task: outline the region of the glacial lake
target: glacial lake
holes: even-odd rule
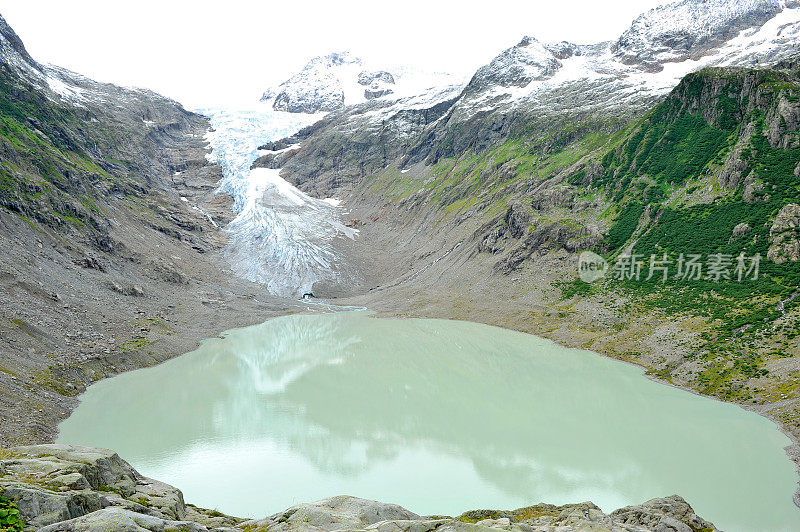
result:
[[[699,514],[725,531],[800,530],[800,510],[791,501],[799,479],[784,449],[791,441],[769,420],[731,405],[700,397],[647,379],[638,368],[532,336],[483,325],[441,320],[377,319],[362,311],[286,316],[205,341],[199,349],[154,367],[123,374],[91,385],[71,417],[61,424],[58,442],[112,448],[143,474],[179,487],[188,502],[239,516],[263,517],[298,503],[344,494],[396,503],[420,514],[456,514],[475,508],[511,509],[543,502],[560,504],[592,500],[605,511],[676,493],[686,498]]]

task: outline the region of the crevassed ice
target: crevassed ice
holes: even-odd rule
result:
[[[205,109],[200,112],[210,117],[213,130],[207,134],[212,150],[209,159],[221,165],[224,173],[218,191],[232,196],[237,216],[225,229],[229,239],[225,254],[235,273],[249,280],[265,284],[271,294],[286,297],[296,297],[309,292],[316,281],[334,281],[341,275],[342,263],[332,247],[333,240],[341,235],[352,238],[356,232],[339,222],[341,210],[332,203],[310,197],[280,177],[278,169],[249,169],[259,154],[258,147],[266,142],[285,138],[319,119],[321,115],[302,115],[273,111],[264,105],[241,109]]]

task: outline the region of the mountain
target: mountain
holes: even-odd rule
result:
[[[312,196],[340,199],[357,237],[333,243],[355,273],[344,282],[315,283],[314,293],[337,304],[366,306],[378,314],[464,319],[533,333],[636,364],[661,381],[739,404],[773,418],[796,440],[800,437],[800,386],[798,382],[800,319],[800,7],[795,0],[683,0],[642,14],[616,41],[588,45],[544,43],[527,36],[478,70],[467,83],[414,82],[406,71],[369,67],[346,53],[320,57],[264,98],[280,111],[328,114],[291,137],[263,145],[254,168],[267,168],[257,186],[285,185],[276,172]],[[232,215],[230,197],[214,193],[223,173],[208,157],[209,120],[149,91],[99,83],[32,58],[11,28],[0,18],[0,419],[0,446],[50,439],[85,387],[103,377],[159,362],[193,348],[201,338],[280,313],[309,310],[307,305],[268,296],[263,287],[237,278],[222,259]],[[28,520],[56,528],[102,530],[114,518],[136,527],[282,527],[307,507],[251,523],[184,505],[179,491],[140,476],[111,452],[50,446],[0,451],[3,496],[16,500]],[[679,497],[671,497],[605,514],[588,504],[537,509],[534,525],[580,527],[613,526],[710,528]],[[579,257],[586,252],[615,267],[590,284],[578,278]],[[477,512],[444,524],[454,527],[490,516],[528,524],[519,512]],[[693,255],[701,256],[704,276],[675,275]],[[673,272],[666,277],[643,275],[657,263]],[[97,483],[110,462],[118,477]],[[156,494],[147,506],[139,496]]]
[[[410,83],[414,76],[402,70],[373,69],[346,53],[318,58],[271,96],[273,103],[317,113],[325,102],[337,108],[290,138],[266,144],[254,166],[272,169],[313,196],[342,199],[359,238],[334,244],[360,281],[314,286],[314,293],[400,312],[462,318],[525,330],[637,362],[672,382],[786,416],[788,430],[797,431],[793,402],[776,406],[768,397],[789,378],[771,353],[796,354],[791,342],[796,315],[797,213],[797,49],[800,13],[796,2],[684,0],[642,14],[616,41],[589,45],[541,42],[528,36],[476,71],[468,83]],[[219,257],[229,235],[222,230],[233,218],[230,197],[214,193],[222,170],[207,160],[209,121],[150,91],[99,83],[63,69],[38,63],[4,20],[0,19],[0,238],[4,357],[0,362],[0,396],[8,443],[51,432],[81,389],[99,377],[169,357],[212,329],[247,323],[248,307],[258,317],[293,306],[236,277]],[[761,253],[770,279],[746,290],[716,290],[714,298],[699,295],[711,285],[662,292],[649,285],[649,296],[630,283],[583,286],[571,276],[578,251],[591,250],[612,261],[623,252],[678,252],[680,242],[710,253]],[[730,349],[743,339],[759,344],[757,357],[740,361]],[[304,78],[321,81],[315,96],[303,97]],[[623,314],[615,295],[633,302]],[[656,324],[646,321],[654,311],[662,317]],[[723,358],[706,359],[711,347]],[[735,307],[735,319],[721,314]]]
[[[364,102],[330,115],[279,144],[295,146],[289,159],[262,158],[255,164],[269,166],[310,194],[341,199],[361,233],[348,251],[356,264],[369,264],[362,286],[320,287],[319,296],[342,296],[341,303],[364,305],[380,313],[468,319],[530,332],[634,363],[666,382],[744,405],[779,420],[787,432],[800,437],[800,417],[794,373],[800,330],[800,209],[800,59],[800,10],[797,2],[684,0],[642,14],[616,41],[587,45],[542,43],[528,36],[479,69],[463,89],[440,93],[440,97]],[[590,250],[613,266],[633,253],[642,278],[608,276],[590,285],[577,278],[579,255]],[[713,257],[723,261],[722,277],[677,278],[688,255],[701,255],[704,267],[714,272]],[[671,278],[647,277],[651,258],[664,259],[673,267]],[[760,276],[753,278],[755,256],[761,257]]]
[[[267,90],[260,101],[270,103],[275,110],[297,113],[313,113],[337,111],[349,106],[377,99],[394,99],[404,96],[414,95],[434,87],[451,85],[459,81],[445,73],[426,73],[418,70],[405,68],[372,68],[363,60],[347,52],[338,52],[314,58],[299,72],[278,86]]]
[[[57,422],[68,414],[85,386],[104,376],[156,362],[185,351],[208,334],[208,328],[222,330],[242,321],[240,311],[226,310],[227,302],[241,298],[244,306],[269,313],[273,300],[264,295],[250,299],[262,289],[239,281],[220,265],[216,253],[226,242],[219,228],[233,218],[230,199],[213,192],[222,174],[219,167],[207,161],[207,118],[185,110],[176,102],[149,91],[99,83],[69,71],[34,61],[18,36],[0,16],[0,307],[0,446],[55,435]]]
[[[439,98],[368,102],[347,108],[339,119],[321,122],[298,138],[306,147],[286,164],[286,173],[296,183],[321,195],[338,192],[324,183],[330,181],[345,189],[386,165],[388,161],[399,160],[403,168],[423,161],[428,165],[471,149],[481,151],[520,131],[550,131],[567,122],[573,128],[610,130],[619,128],[663,99],[682,77],[705,66],[769,66],[794,55],[800,36],[800,10],[795,2],[738,0],[734,2],[687,0],[655,9],[638,18],[617,41],[586,46],[568,43],[544,44],[529,36],[478,70],[460,94]],[[429,117],[429,124],[417,120],[407,121],[409,115]],[[382,148],[370,154],[369,148],[378,146]],[[441,102],[453,99],[444,109]]]

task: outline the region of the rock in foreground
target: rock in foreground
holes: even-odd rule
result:
[[[717,530],[714,525],[697,516],[689,504],[677,495],[651,500],[641,505],[631,506],[606,514],[590,502],[560,506],[542,504],[510,511],[475,510],[454,518],[439,516],[422,517],[399,506],[347,496],[339,496],[312,503],[298,505],[264,519],[248,521],[185,504],[181,492],[174,487],[142,476],[111,450],[63,445],[41,445],[0,450],[0,496],[15,502],[30,530],[84,532],[127,531],[203,531],[326,532],[335,530],[389,532],[469,531],[476,532],[500,529],[512,532],[557,531],[641,531],[710,532]]]

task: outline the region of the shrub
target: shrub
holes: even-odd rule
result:
[[[26,526],[20,512],[15,503],[1,496],[0,497],[0,531],[7,532],[21,532]]]

